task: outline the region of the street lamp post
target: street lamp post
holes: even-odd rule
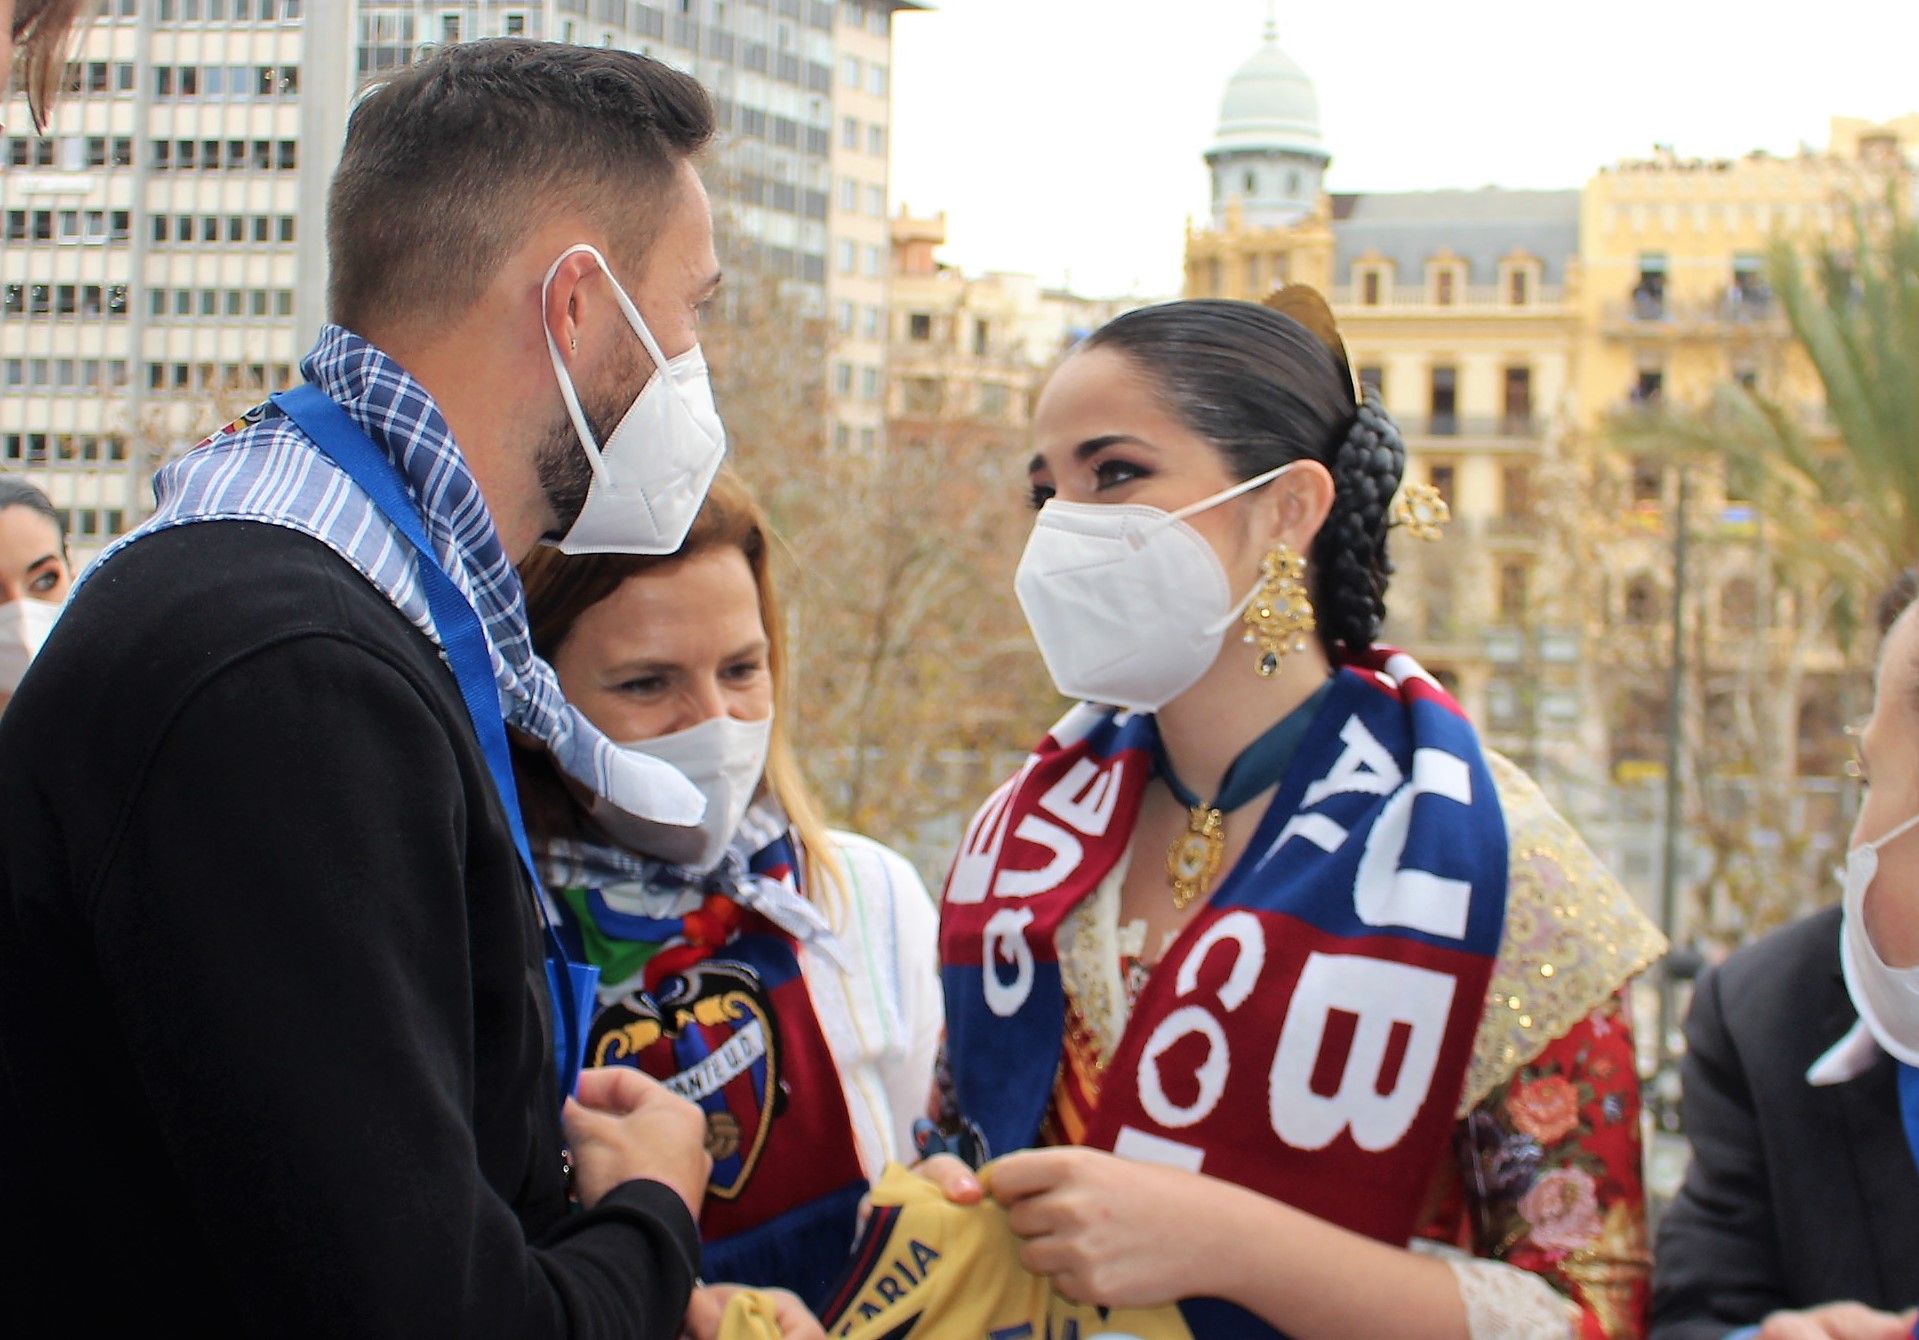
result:
[[[1670,945],[1675,940],[1677,928],[1678,876],[1683,791],[1681,777],[1685,674],[1685,594],[1688,580],[1690,479],[1689,466],[1683,462],[1679,465],[1673,541],[1671,631],[1664,794],[1663,845],[1660,896],[1660,926]],[[1671,1058],[1670,1036],[1673,1024],[1676,981],[1671,953],[1660,965],[1656,1073],[1663,1073]]]

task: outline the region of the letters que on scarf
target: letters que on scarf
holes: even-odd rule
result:
[[[1085,1142],[1123,1155],[1216,1175],[1383,1241],[1402,1244],[1410,1237],[1449,1134],[1503,929],[1508,864],[1504,821],[1482,751],[1460,709],[1410,657],[1381,646],[1342,667],[1242,859],[1168,949],[1145,986],[1105,1072]],[[949,1048],[960,1107],[997,1155],[1035,1143],[1060,1061],[1065,1005],[1055,936],[1063,920],[1110,872],[1128,844],[1153,764],[1153,718],[1084,705],[1072,711],[973,820],[945,889],[941,945],[949,1014]]]

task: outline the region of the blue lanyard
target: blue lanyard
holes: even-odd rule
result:
[[[1919,1168],[1919,1067],[1901,1062],[1898,1066],[1898,1089],[1902,1118],[1906,1136],[1915,1161],[1915,1166]],[[1919,1327],[1914,1333],[1919,1336]]]
[[[378,510],[412,546],[418,557],[418,571],[431,616],[496,787],[520,858],[528,874],[546,938],[546,976],[552,999],[556,1073],[562,1098],[572,1093],[586,1049],[585,1021],[591,1019],[600,969],[570,960],[558,940],[541,896],[541,884],[524,827],[489,647],[480,617],[446,572],[427,539],[421,516],[397,467],[331,398],[310,384],[271,396],[272,401],[365,492]]]

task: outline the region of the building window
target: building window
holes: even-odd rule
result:
[[[1438,270],[1435,275],[1434,300],[1437,306],[1453,306],[1457,298],[1455,292],[1456,273],[1450,266]]]
[[[853,386],[853,368],[849,363],[839,362],[834,365],[834,388],[835,394],[844,397],[851,395]]]
[[[1658,369],[1641,369],[1637,375],[1631,399],[1634,406],[1643,409],[1657,408],[1662,398],[1663,392],[1663,371]]]
[[[860,380],[860,393],[862,398],[868,400],[879,400],[881,393],[881,377],[879,368],[868,366],[861,369]]]
[[[1525,465],[1508,465],[1502,471],[1503,516],[1512,519],[1521,520],[1530,518],[1534,507],[1532,467]]]
[[[987,419],[999,419],[1005,417],[1010,400],[1008,387],[1001,383],[989,382],[982,385],[980,391],[980,414]]]
[[[885,250],[881,247],[874,245],[868,245],[865,249],[864,257],[865,259],[864,272],[867,277],[877,278],[881,277],[884,271],[885,259]]]
[[[1362,388],[1370,387],[1379,398],[1384,399],[1384,371],[1382,366],[1375,364],[1371,365],[1361,365],[1358,369],[1358,381]]]
[[[840,239],[836,246],[836,256],[837,268],[840,273],[849,275],[855,273],[857,266],[857,244],[850,239]]]
[[[878,185],[868,185],[867,190],[867,215],[876,218],[885,218],[887,214],[887,205],[885,188]]]
[[[909,315],[908,326],[908,339],[917,342],[929,342],[932,336],[932,318],[930,314],[917,312]]]
[[[840,185],[840,195],[839,206],[842,211],[850,213],[858,209],[859,184],[854,178],[842,178]]]
[[[1659,320],[1666,316],[1667,261],[1664,253],[1642,253],[1639,258],[1638,280],[1632,294],[1633,316],[1641,320]]]
[[[1664,483],[1664,472],[1660,462],[1652,458],[1641,456],[1633,459],[1630,486],[1630,499],[1634,505],[1656,505],[1663,499]]]
[[[850,335],[854,329],[855,311],[855,305],[848,301],[841,301],[837,306],[835,316],[836,329],[843,334]]]
[[[1657,623],[1661,617],[1661,599],[1651,576],[1642,573],[1632,578],[1627,585],[1624,599],[1623,612],[1624,621],[1629,625],[1648,626]]]
[[[1530,299],[1531,273],[1525,268],[1516,266],[1510,270],[1508,277],[1508,299],[1511,306],[1520,307],[1529,305]]]
[[[1498,615],[1501,623],[1512,624],[1524,623],[1526,615],[1528,588],[1528,569],[1524,563],[1511,562],[1500,564],[1498,587]]]
[[[878,157],[884,157],[887,151],[886,127],[878,125],[868,127],[868,139],[867,150],[870,155]]]
[[[1455,435],[1458,430],[1457,405],[1457,369],[1448,365],[1432,367],[1429,403],[1429,431],[1435,435]]]
[[[862,333],[865,338],[875,340],[882,338],[882,332],[885,322],[885,314],[883,309],[877,306],[869,306],[864,309],[862,324]]]
[[[931,415],[939,413],[943,406],[943,384],[935,377],[908,377],[903,380],[904,408],[908,414],[921,415]]]
[[[1380,306],[1382,293],[1381,274],[1376,268],[1368,268],[1361,273],[1361,305],[1371,307]]]
[[[847,55],[842,58],[841,69],[841,82],[843,87],[855,90],[860,88],[862,80],[862,64],[858,57]]]
[[[1721,591],[1719,601],[1719,622],[1723,628],[1748,631],[1760,625],[1758,591],[1752,580],[1741,576],[1728,581]]]
[[[1511,366],[1504,370],[1504,403],[1502,429],[1508,435],[1525,435],[1531,431],[1533,414],[1531,368],[1524,366]]]
[[[1456,482],[1456,467],[1449,463],[1435,463],[1428,468],[1428,481],[1450,508],[1454,505]]]
[[[889,90],[888,69],[884,64],[872,63],[868,70],[868,93],[875,97],[886,97]]]
[[[991,349],[991,323],[984,319],[975,319],[972,328],[972,351],[975,356],[982,357],[988,355]]]
[[[848,116],[842,119],[840,142],[842,150],[857,151],[860,140],[860,122],[854,117]]]

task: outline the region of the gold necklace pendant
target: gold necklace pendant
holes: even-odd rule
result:
[[[1202,805],[1193,807],[1189,814],[1188,829],[1170,846],[1167,857],[1167,868],[1176,909],[1183,911],[1204,894],[1222,864],[1225,844],[1223,814],[1219,809]]]

